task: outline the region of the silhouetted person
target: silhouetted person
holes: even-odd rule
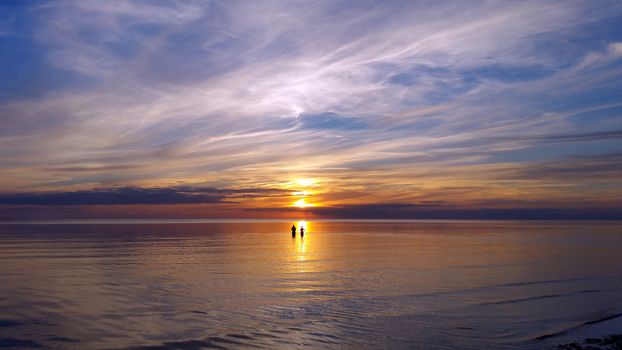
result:
[[[292,225],[291,229],[292,235],[292,237],[295,237],[296,232],[296,228],[295,225]]]
[[[304,227],[301,226],[300,229],[300,233],[301,237],[304,236],[304,230],[305,232]]]

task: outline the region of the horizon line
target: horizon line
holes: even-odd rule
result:
[[[135,219],[69,219],[47,220],[20,220],[0,221],[0,225],[60,225],[65,224],[69,225],[90,224],[150,224],[154,223],[163,224],[187,224],[210,223],[260,223],[300,221],[311,222],[403,222],[497,222],[527,222],[531,221],[536,222],[566,222],[570,221],[585,222],[621,222],[622,218],[614,219],[600,219],[578,218],[569,219],[551,218],[542,218],[486,219],[440,218],[416,219],[365,219],[341,218],[325,219],[317,218],[313,219],[295,218],[286,219],[284,218],[267,218],[263,219],[253,218],[210,218],[200,219],[192,218],[164,219],[139,218]]]

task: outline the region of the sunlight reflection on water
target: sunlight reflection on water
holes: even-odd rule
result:
[[[544,347],[573,338],[559,331],[622,312],[622,279],[620,275],[622,238],[620,224],[594,223],[466,222],[300,222],[158,224],[82,225],[0,225],[0,344],[63,349],[133,349],[150,345],[150,349],[241,348],[252,346],[283,348],[306,346],[325,348],[494,348],[499,349]],[[289,226],[305,227],[305,237],[289,235]]]

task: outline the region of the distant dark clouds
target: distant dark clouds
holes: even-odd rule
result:
[[[456,208],[436,206],[399,204],[380,204],[376,205],[356,205],[334,208],[319,208],[310,210],[315,214],[326,217],[361,219],[486,219],[509,220],[535,220],[539,219],[554,220],[574,219],[579,220],[622,220],[622,207],[618,208],[531,208],[527,207],[505,208]]]
[[[48,168],[45,170],[56,172],[67,172],[74,173],[89,172],[112,171],[120,171],[136,169],[140,167],[136,165],[108,165],[106,166],[77,166],[55,167]]]
[[[89,190],[54,192],[0,193],[0,204],[5,205],[71,206],[92,205],[106,205],[169,204],[195,204],[222,203],[225,199],[280,196],[290,193],[289,192],[277,189],[228,189],[181,187],[157,188],[123,187],[121,188],[101,188]]]
[[[391,203],[381,203],[377,204],[346,205],[342,206],[321,208],[310,208],[312,213],[322,216],[344,218],[365,218],[370,219],[393,218],[416,218],[419,211],[424,208],[428,209],[432,207],[439,207],[442,205],[437,203],[429,204],[423,204]]]
[[[300,210],[317,218],[363,219],[469,219],[482,220],[486,219],[505,220],[562,220],[568,219],[583,220],[622,220],[622,204],[617,207],[592,207],[540,208],[524,207],[516,204],[514,208],[496,208],[492,206],[486,206],[478,208],[455,207],[449,204],[437,203],[428,204],[424,203],[419,204],[399,203],[380,203],[376,204],[347,205],[330,207],[313,207]],[[280,208],[265,208],[263,209],[252,209],[266,212],[275,211],[291,211],[291,209]]]
[[[269,189],[251,190],[247,189],[233,190],[206,188],[134,188],[100,189],[85,191],[9,194],[0,194],[0,220],[98,219],[150,219],[201,218],[294,218],[302,216],[311,219],[446,219],[555,220],[571,219],[582,220],[622,220],[622,205],[605,207],[579,203],[559,208],[549,206],[537,208],[526,206],[524,201],[490,201],[474,207],[458,206],[443,201],[422,201],[418,203],[375,203],[297,208],[289,206],[271,207],[267,205],[258,207],[230,206],[235,204],[235,199],[249,198],[288,197],[290,193]]]

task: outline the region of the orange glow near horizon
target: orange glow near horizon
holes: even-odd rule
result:
[[[294,206],[301,208],[312,207],[316,205],[310,203],[306,203],[304,198],[302,198],[298,200],[294,203]]]
[[[298,185],[306,187],[308,186],[312,186],[316,184],[316,180],[308,178],[300,178],[302,179],[297,179],[296,182]]]

